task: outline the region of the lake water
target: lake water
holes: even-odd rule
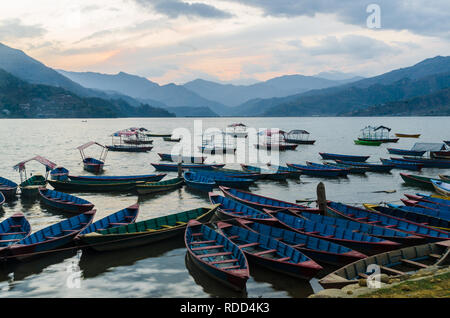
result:
[[[246,295],[235,294],[214,281],[205,277],[187,262],[183,238],[134,249],[103,253],[71,250],[42,257],[25,263],[3,266],[0,270],[0,297],[230,297],[237,296],[260,297],[306,297],[321,288],[315,278],[309,282],[290,278],[255,266],[250,266],[251,276],[248,282]],[[301,145],[294,151],[280,152],[280,162],[303,163],[307,161],[320,162],[319,152],[329,152],[345,154],[371,155],[370,161],[379,162],[380,157],[388,158],[387,147],[408,149],[416,142],[439,142],[450,139],[450,117],[399,118],[220,118],[202,119],[203,128],[224,128],[229,124],[239,121],[256,128],[303,129],[311,132],[311,138],[317,140],[314,145]],[[130,127],[145,127],[154,132],[168,132],[181,127],[193,130],[194,118],[139,119],[90,119],[84,122],[80,119],[64,119],[0,120],[1,145],[0,160],[0,175],[19,182],[19,173],[11,168],[20,161],[39,155],[67,168],[74,175],[87,175],[82,166],[80,155],[76,147],[93,140],[103,144],[111,144],[111,133]],[[298,180],[290,180],[286,182],[260,181],[249,189],[255,193],[290,201],[316,197],[316,185],[322,180],[325,185],[328,199],[353,204],[388,202],[398,202],[404,193],[414,193],[420,190],[404,186],[399,175],[400,170],[394,170],[389,174],[366,173],[366,176],[351,175],[347,178],[331,179],[321,179],[305,176]],[[74,194],[93,202],[97,210],[96,220],[139,201],[140,209],[138,221],[210,204],[207,195],[191,191],[185,187],[173,192],[154,195],[139,196],[131,194],[102,194],[82,193]],[[131,153],[109,152],[106,160],[105,175],[151,174],[154,170],[150,163],[159,161],[158,152],[169,153],[175,144],[166,142],[161,138],[154,138],[154,149],[148,153]],[[24,212],[34,231],[64,219],[65,215],[47,209],[37,201],[24,201],[20,199],[4,204],[0,214],[4,219],[17,212]],[[396,144],[385,144],[379,147],[356,146],[353,142],[362,128],[368,125],[384,125],[392,128],[392,133],[422,133],[420,140],[403,138]],[[44,167],[35,161],[27,164],[27,172],[44,173]],[[450,170],[436,169],[424,169],[420,174],[434,176],[440,173],[450,174]],[[70,268],[79,269],[81,276],[79,284],[76,276]],[[85,152],[98,156],[99,150],[92,147]],[[397,190],[391,194],[373,192],[381,190]],[[238,168],[239,164],[235,163],[225,167]],[[167,178],[177,176],[170,172]]]

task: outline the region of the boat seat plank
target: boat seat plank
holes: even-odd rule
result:
[[[202,233],[192,233],[191,235],[194,237],[198,236],[202,236],[204,234]]]
[[[220,269],[225,270],[236,269],[242,267],[239,265],[235,265],[233,266],[223,267]]]
[[[239,261],[236,259],[226,259],[228,260],[223,260],[210,262],[210,264],[220,264],[229,263],[233,263]]]
[[[290,259],[290,257],[286,257],[282,258],[276,259],[278,261],[286,261]]]
[[[232,255],[232,252],[221,252],[217,253],[213,253],[209,254],[197,255],[196,256],[200,258],[204,258],[220,256]]]
[[[62,230],[62,232],[77,232],[77,230]]]
[[[210,240],[208,241],[196,241],[190,242],[190,245],[208,244],[216,242],[216,240]]]
[[[382,266],[380,266],[380,269],[383,271],[387,272],[391,274],[398,275],[404,275],[405,273],[398,270],[393,269],[388,267]]]
[[[273,253],[277,251],[276,249],[271,249],[267,250],[259,252],[253,253],[253,255],[260,256],[266,254]]]
[[[15,235],[27,234],[26,233],[28,232],[8,232],[6,233],[0,233],[0,236]]]
[[[19,228],[23,226],[19,224],[20,225],[10,225],[10,228]]]
[[[429,254],[429,258],[430,257],[438,259],[441,258],[442,255],[436,254]]]
[[[215,249],[223,248],[225,246],[223,245],[214,245],[212,246],[208,246],[202,247],[192,248],[193,251],[198,251],[202,250]]]
[[[10,240],[0,240],[0,244],[1,243],[16,242],[21,240],[19,239],[12,239]]]
[[[421,268],[427,268],[428,266],[424,264],[410,260],[406,259],[403,259],[399,260],[403,263],[407,263],[406,264]]]
[[[393,224],[392,225],[388,225],[384,227],[386,228],[393,228],[397,226],[398,225]]]
[[[328,236],[323,236],[323,238],[332,238],[335,236],[333,235],[326,235]]]
[[[364,273],[358,273],[358,276],[362,278],[366,279],[370,276]]]
[[[254,243],[250,243],[241,245],[239,245],[239,248],[243,248],[247,247],[256,246],[260,244],[261,243],[255,242]]]
[[[302,244],[304,243],[300,244],[292,245],[292,247],[296,248],[305,247],[306,245],[307,244]]]
[[[129,223],[108,223],[111,225],[118,226],[125,225],[129,225]]]
[[[315,231],[311,232],[306,232],[306,234],[310,234],[315,235],[313,234],[318,234],[321,232]]]
[[[233,236],[229,236],[229,239],[233,240],[239,238],[239,235],[235,235]]]

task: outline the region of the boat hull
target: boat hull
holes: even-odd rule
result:
[[[156,193],[174,190],[179,188],[183,186],[184,182],[184,179],[180,178],[176,178],[174,179],[161,182],[153,182],[140,185],[136,186],[136,189],[139,194],[145,194]]]

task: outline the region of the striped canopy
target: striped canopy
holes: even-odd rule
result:
[[[40,156],[36,156],[32,158],[21,162],[17,164],[13,167],[16,170],[22,171],[25,169],[25,165],[26,163],[34,160],[35,161],[37,161],[45,166],[47,170],[52,170],[58,165],[45,158]]]

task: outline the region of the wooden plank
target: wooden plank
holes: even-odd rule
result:
[[[380,266],[380,268],[381,270],[389,273],[395,275],[404,275],[405,273],[388,267],[382,266]]]
[[[201,258],[213,257],[220,256],[232,255],[232,252],[218,252],[220,253],[215,253],[199,255],[195,255],[198,257]]]
[[[216,240],[210,240],[208,241],[196,241],[190,242],[190,245],[208,244],[216,242]]]
[[[261,243],[256,242],[255,243],[251,243],[240,245],[239,244],[239,248],[243,248],[247,247],[256,246],[260,244]]]
[[[226,259],[228,260],[214,261],[209,264],[218,264],[229,263],[233,263],[239,261],[236,259]]]
[[[214,246],[210,246],[200,247],[190,249],[193,251],[205,250],[212,249],[217,249],[222,248],[225,246],[223,245],[212,245]]]
[[[424,264],[410,260],[405,259],[401,259],[400,261],[409,265],[410,265],[421,268],[427,268],[428,266]]]
[[[275,249],[268,249],[270,250],[260,251],[262,252],[253,253],[253,255],[260,256],[266,254],[272,253],[278,251]]]
[[[366,279],[370,276],[364,273],[358,273],[358,276],[363,278]]]

